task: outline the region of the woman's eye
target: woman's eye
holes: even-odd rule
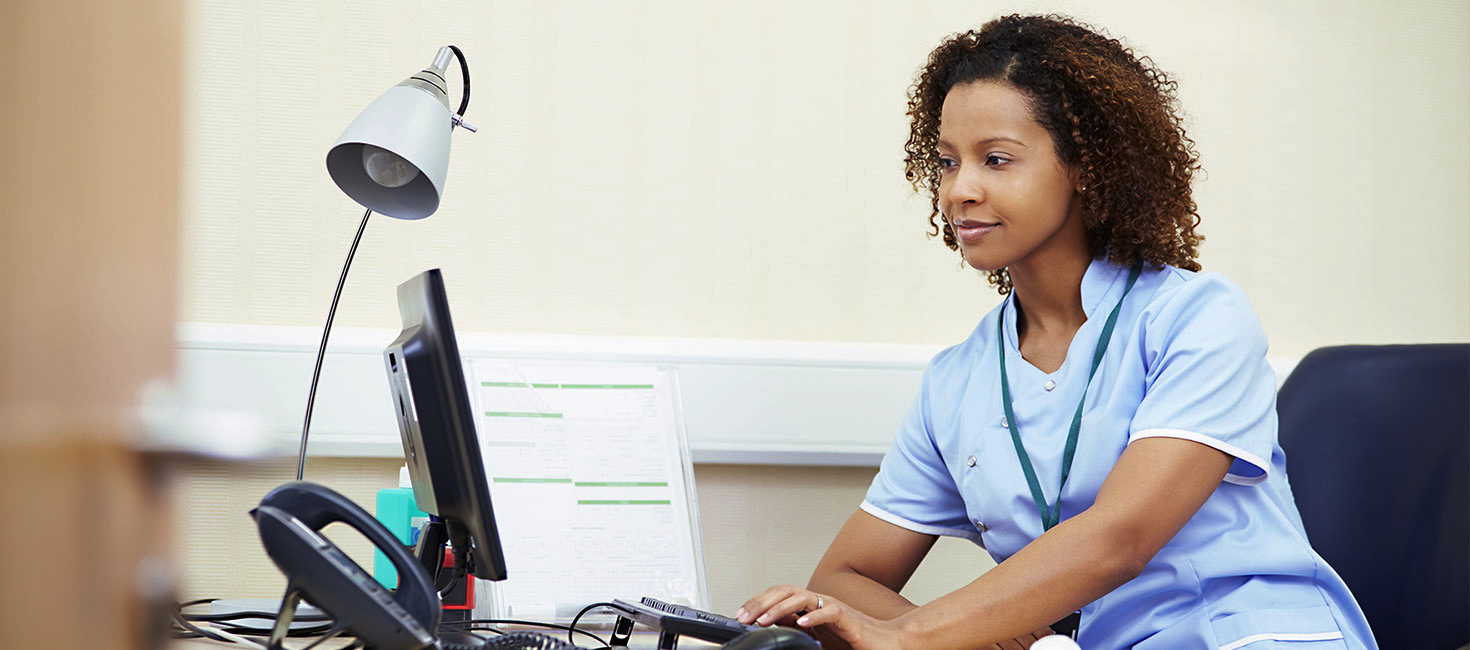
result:
[[[988,166],[998,166],[1010,162],[1010,159],[996,154],[986,155],[985,164]]]
[[[943,156],[939,158],[939,165],[941,169],[946,170],[958,166],[958,162],[951,158]]]

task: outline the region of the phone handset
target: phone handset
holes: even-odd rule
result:
[[[324,486],[301,481],[284,484],[268,493],[253,511],[265,550],[288,580],[284,601],[269,641],[270,650],[280,649],[300,599],[305,599],[331,616],[335,623],[328,636],[350,632],[369,647],[385,650],[419,650],[435,645],[442,604],[423,568],[383,525],[350,499]],[[390,592],[318,531],[336,521],[346,524],[362,534],[387,556],[397,571],[399,583],[396,593]]]

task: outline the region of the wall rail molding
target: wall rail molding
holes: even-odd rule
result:
[[[467,364],[476,359],[634,363],[673,366],[677,371],[682,409],[693,461],[704,463],[876,466],[919,384],[923,368],[940,346],[741,340],[490,334],[458,333],[460,351]],[[235,435],[242,435],[241,419],[250,421],[284,453],[295,453],[320,329],[310,328],[189,323],[177,328],[177,399],[198,415],[195,422],[230,422]],[[314,411],[309,451],[312,456],[393,457],[402,454],[381,355],[397,330],[334,328],[324,363]]]
[[[466,333],[457,336],[466,367],[475,359],[631,363],[673,366],[677,372],[681,404],[691,453],[696,463],[858,466],[877,466],[918,387],[925,364],[942,346],[784,341]],[[176,335],[177,381],[174,399],[186,406],[192,426],[208,429],[217,422],[232,436],[257,435],[271,440],[278,453],[295,453],[320,329],[314,328],[190,323],[179,325]],[[380,353],[397,334],[396,330],[342,328],[334,330],[324,362],[313,419],[309,455],[345,457],[398,457],[402,452]],[[1280,382],[1296,360],[1272,358]]]

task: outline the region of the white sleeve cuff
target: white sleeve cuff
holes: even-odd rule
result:
[[[1157,428],[1139,431],[1131,435],[1128,442],[1131,443],[1136,440],[1155,437],[1169,437],[1193,441],[1221,451],[1247,464],[1260,472],[1247,475],[1239,472],[1239,463],[1233,463],[1230,470],[1224,478],[1225,482],[1247,486],[1260,484],[1268,478],[1270,464],[1258,456],[1238,447],[1209,436],[1186,430]]]
[[[946,528],[916,523],[886,511],[865,500],[861,505],[860,509],[886,522],[911,531],[931,535],[957,537],[969,540],[983,546],[979,532],[975,530],[969,530]]]

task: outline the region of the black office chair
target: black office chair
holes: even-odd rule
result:
[[[1318,349],[1308,354],[1290,374],[1279,392],[1280,442],[1286,454],[1291,485],[1311,544],[1346,581],[1363,610],[1381,646],[1455,649],[1470,643],[1470,522],[1470,352],[1470,344],[1347,346]]]

